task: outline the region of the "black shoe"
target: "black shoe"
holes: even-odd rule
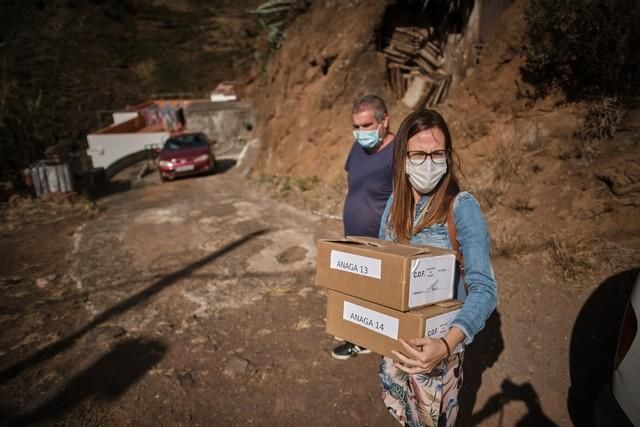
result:
[[[345,342],[345,343],[335,348],[332,352],[332,357],[339,360],[345,360],[358,355],[359,354],[368,354],[372,351],[365,348],[349,342]]]

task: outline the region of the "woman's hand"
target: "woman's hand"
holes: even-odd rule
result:
[[[439,339],[425,337],[410,340],[410,343],[399,337],[399,341],[406,351],[406,355],[400,353],[394,350],[391,350],[395,357],[394,363],[397,368],[409,374],[418,374],[431,372],[447,355],[447,349],[444,343]]]

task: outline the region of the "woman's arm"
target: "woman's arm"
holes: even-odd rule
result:
[[[464,340],[465,336],[461,330],[454,326],[449,331],[446,336],[441,339],[425,337],[421,338],[413,339],[408,342],[400,338],[399,341],[405,350],[406,354],[402,354],[394,350],[391,350],[395,357],[395,364],[398,369],[410,374],[416,374],[430,372],[445,358],[449,356],[454,349]],[[446,341],[446,344],[442,341]]]
[[[464,343],[469,345],[478,332],[484,328],[486,321],[497,305],[497,287],[491,263],[491,243],[486,223],[478,202],[471,194],[464,192],[457,197],[454,203],[454,215],[458,240],[464,264],[464,276],[468,289],[468,294],[460,312],[452,324],[464,334]]]

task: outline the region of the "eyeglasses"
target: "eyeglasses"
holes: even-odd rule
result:
[[[446,163],[447,158],[447,154],[446,150],[439,150],[429,153],[422,151],[408,151],[407,156],[410,162],[415,165],[422,165],[429,156],[432,163],[437,164],[442,164]]]

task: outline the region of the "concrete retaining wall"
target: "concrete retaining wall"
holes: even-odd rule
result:
[[[212,140],[217,141],[213,151],[218,155],[237,155],[251,138],[253,129],[255,125],[255,112],[249,103],[238,101],[229,101],[227,102],[199,102],[188,105],[185,109],[186,122],[188,130],[194,132],[203,132]]]

